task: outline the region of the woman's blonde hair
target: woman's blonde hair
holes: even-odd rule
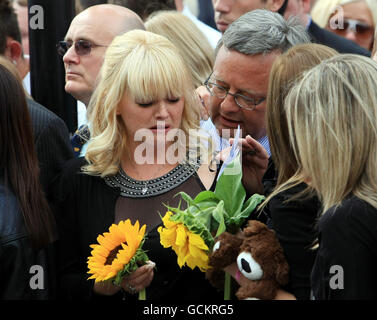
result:
[[[93,94],[88,107],[88,116],[91,129],[91,137],[86,154],[86,159],[90,164],[83,169],[87,174],[104,176],[116,174],[119,169],[121,156],[127,147],[126,143],[127,139],[126,129],[121,117],[117,115],[117,108],[124,94],[128,94],[131,99],[140,103],[160,100],[169,97],[183,97],[185,104],[180,128],[188,138],[189,130],[198,128],[200,116],[199,109],[199,102],[190,74],[177,49],[170,41],[163,37],[147,31],[135,30],[116,37],[107,50],[100,74],[100,79],[97,87]]]
[[[376,27],[374,39],[374,43],[372,52],[371,57],[373,58],[377,53],[377,29]]]
[[[269,139],[271,154],[278,175],[276,188],[266,200],[262,207],[267,204],[270,199],[279,193],[292,187],[302,182],[300,179],[300,168],[294,155],[290,142],[286,116],[284,106],[285,98],[290,89],[300,77],[304,71],[306,71],[317,65],[322,61],[338,54],[335,50],[326,46],[318,44],[301,44],[293,47],[276,59],[271,69],[267,99],[266,115],[267,121],[267,135]]]
[[[168,39],[177,47],[190,70],[193,78],[194,84],[197,87],[201,86],[212,71],[214,60],[214,50],[204,35],[192,21],[181,13],[173,11],[161,11],[154,14],[152,14],[145,23],[146,30],[166,37]]]
[[[287,115],[289,135],[293,151],[301,169],[302,175],[318,193],[322,202],[324,211],[335,205],[340,205],[345,198],[351,195],[355,196],[367,202],[377,209],[377,63],[368,58],[356,55],[339,55],[323,62],[306,73],[303,77],[292,89],[287,96],[285,102],[285,111]]]

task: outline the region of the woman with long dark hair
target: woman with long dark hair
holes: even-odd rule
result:
[[[24,91],[21,84],[4,65],[0,63],[0,299],[44,299],[52,297],[54,284],[52,265],[51,244],[54,237],[54,222],[39,181],[39,170],[37,157],[34,146],[32,128]]]

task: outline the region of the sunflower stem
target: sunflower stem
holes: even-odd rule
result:
[[[142,300],[142,301],[146,300],[146,292],[145,288],[139,292],[139,296],[138,300]]]
[[[231,277],[229,273],[225,272],[224,292],[224,300],[226,300],[226,301],[230,300],[231,290]]]

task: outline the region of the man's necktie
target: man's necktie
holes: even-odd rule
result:
[[[75,133],[71,139],[71,142],[75,156],[78,157],[80,156],[80,153],[83,146],[90,138],[90,134],[89,127],[86,125],[82,125],[77,129]]]

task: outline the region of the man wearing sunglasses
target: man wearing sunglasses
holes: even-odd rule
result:
[[[66,73],[65,78],[66,82],[65,86],[65,90],[87,107],[96,85],[97,78],[104,59],[105,53],[107,48],[115,37],[131,30],[138,29],[146,30],[140,17],[132,11],[122,6],[107,4],[103,4],[90,7],[78,14],[72,21],[64,41],[60,41],[57,45],[57,51],[63,58]],[[89,129],[85,120],[79,120],[80,127],[71,140],[72,145],[76,156],[85,155],[86,144],[90,136]]]
[[[278,12],[286,18],[292,15],[299,17],[311,37],[312,42],[314,42],[329,46],[341,53],[349,53],[360,54],[366,56],[370,56],[370,52],[354,43],[320,27],[313,22],[308,14],[313,3],[313,0],[212,0],[215,12],[215,19],[217,27],[221,32],[225,32],[231,23],[247,12],[257,9],[266,9],[274,12]]]
[[[330,47],[336,50],[340,53],[349,53],[358,54],[370,57],[370,51],[360,46],[354,42],[321,27],[316,24],[312,19],[309,13],[313,4],[313,0],[288,0],[287,7],[285,14],[285,18],[289,18],[291,16],[297,16],[302,22],[306,26],[307,30],[311,37],[312,42],[322,44]]]
[[[64,40],[58,43],[58,53],[63,56],[66,74],[66,81],[65,90],[78,100],[83,102],[87,106],[96,85],[96,80],[103,62],[104,56],[107,48],[115,37],[133,29],[145,29],[142,21],[138,15],[132,11],[121,6],[105,4],[90,7],[77,15],[72,21],[68,31]]]

